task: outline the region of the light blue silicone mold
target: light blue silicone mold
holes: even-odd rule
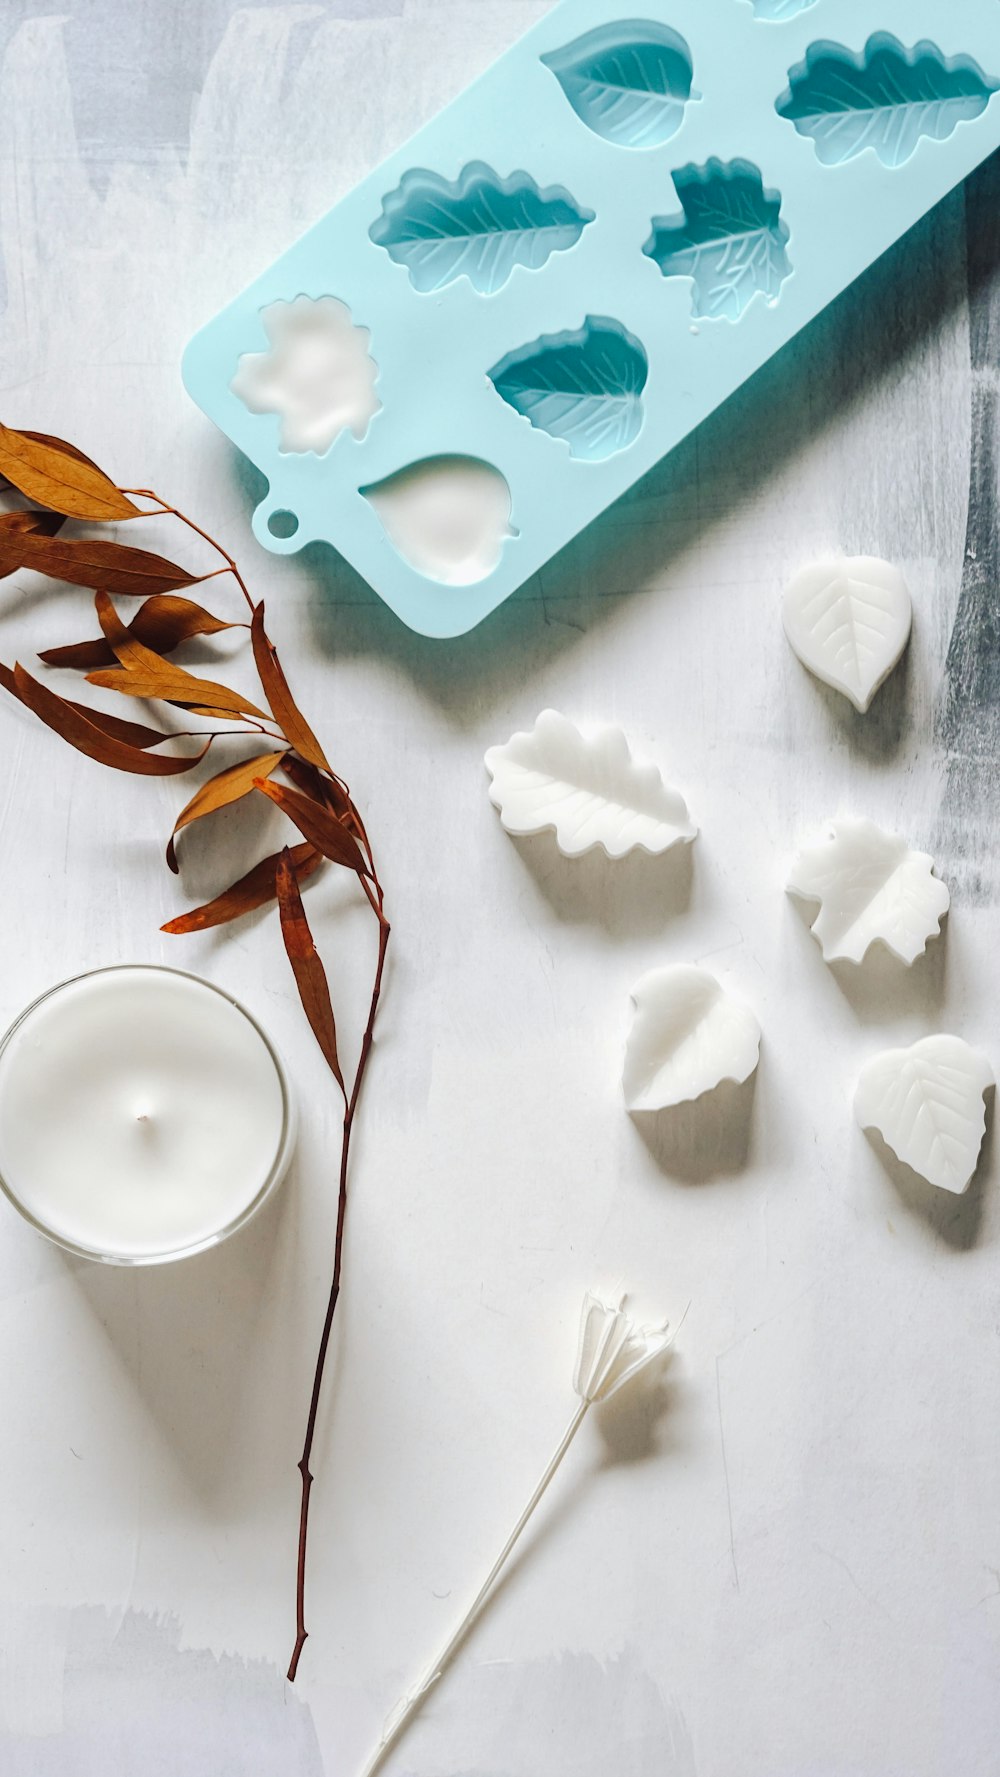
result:
[[[194,399],[268,478],[269,493],[252,517],[257,538],[285,554],[319,538],[335,545],[411,628],[443,638],[472,628],[717,406],[1000,143],[1000,2],[993,0],[582,0],[564,0],[476,83],[359,186],[190,342],[183,376]],[[301,297],[342,303],[372,361],[369,408],[328,441],[329,425],[311,448],[290,448],[278,411],[252,411],[232,386],[241,364],[268,363],[267,311]],[[450,585],[404,560],[384,527],[378,491],[411,466],[465,458],[494,468],[510,488],[510,528],[482,579]]]

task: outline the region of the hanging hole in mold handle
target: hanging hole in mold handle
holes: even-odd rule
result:
[[[301,546],[302,540],[299,536],[300,521],[293,509],[281,504],[272,504],[266,498],[253,512],[251,523],[257,541],[273,553],[295,553]]]
[[[511,520],[511,494],[507,479],[490,463],[470,456],[441,454],[405,465],[379,482],[359,489],[375,512],[392,547],[418,573],[441,584],[455,587],[472,586],[489,577],[499,565],[505,544],[519,535]]]

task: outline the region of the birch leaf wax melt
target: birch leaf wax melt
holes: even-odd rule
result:
[[[933,1185],[960,1195],[967,1190],[977,1165],[986,1127],[985,1095],[995,1084],[993,1069],[986,1057],[959,1037],[935,1034],[906,1049],[889,1050],[872,1058],[861,1072],[855,1100],[855,1114],[862,1129],[876,1129],[896,1156]]]

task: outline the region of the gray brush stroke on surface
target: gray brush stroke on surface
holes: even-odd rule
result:
[[[947,774],[941,814],[944,842],[967,899],[988,905],[997,897],[995,828],[999,809],[997,763],[1000,750],[1000,505],[1000,317],[1000,156],[994,156],[966,184],[966,216],[972,424],[967,531],[960,598],[947,653],[939,738],[946,751]]]
[[[72,1610],[38,1613],[32,1627],[44,1657],[44,1641],[65,1645],[62,1694],[63,1728],[54,1735],[0,1733],[0,1768],[6,1777],[155,1777],[161,1772],[186,1777],[246,1777],[246,1747],[254,1747],[253,1777],[325,1777],[311,1711],[272,1664],[199,1648],[180,1648],[180,1626],[176,1619],[156,1617],[129,1609],[120,1619],[99,1607],[84,1606]]]

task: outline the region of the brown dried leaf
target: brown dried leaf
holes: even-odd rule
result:
[[[276,897],[276,869],[284,853],[275,853],[265,858],[243,877],[213,900],[165,924],[161,929],[171,935],[184,935],[225,924],[265,905]],[[310,846],[303,844],[292,848],[290,855],[299,881],[314,873],[323,863],[322,857]]]
[[[134,723],[67,699],[69,707],[110,737],[142,750],[157,745],[173,737],[168,733],[142,724]],[[0,685],[20,702],[20,696],[13,672],[0,662]]]
[[[23,566],[24,541],[27,536],[36,532],[51,537],[64,521],[60,515],[33,511],[17,510],[0,514],[0,580]]]
[[[297,791],[271,782],[259,781],[255,786],[289,816],[308,842],[329,859],[362,875],[370,876],[371,872],[355,838],[336,818],[330,810]]]
[[[251,637],[255,662],[265,696],[278,727],[289,742],[304,759],[328,773],[330,768],[319,742],[293,699],[275,649],[264,631],[264,606],[261,602],[255,609],[251,624]]]
[[[199,677],[172,663],[165,662],[159,655],[130,636],[108,595],[99,591],[94,602],[104,634],[121,665],[121,669],[104,669],[88,674],[88,682],[131,696],[162,699],[201,714],[208,709],[229,719],[244,714],[267,721],[266,713],[240,694],[219,683]]]
[[[266,720],[266,716],[250,700],[220,684],[191,675],[180,678],[180,669],[146,674],[119,668],[97,670],[87,675],[87,682],[120,694],[146,700],[161,700],[194,714],[233,721],[244,715]],[[213,704],[205,705],[189,702],[195,688],[212,696]]]
[[[22,537],[19,544],[20,565],[69,583],[120,595],[133,596],[174,590],[195,584],[206,576],[194,574],[157,554],[108,540],[51,538],[34,531]]]
[[[127,627],[128,636],[160,655],[166,655],[183,642],[197,636],[210,635],[241,626],[218,619],[195,602],[169,594],[157,594],[148,598],[135,614]],[[109,642],[103,636],[92,641],[46,650],[38,656],[49,665],[87,671],[114,664],[116,657]]]
[[[66,699],[70,708],[76,711],[110,737],[143,750],[173,738],[172,734],[141,724],[132,722]]]
[[[315,801],[325,803],[345,826],[368,848],[367,836],[359,815],[351,800],[347,787],[333,772],[326,776],[314,766],[290,754],[283,765],[284,773],[309,796]]]
[[[139,775],[156,776],[176,775],[190,770],[204,758],[211,743],[211,738],[200,752],[186,757],[152,754],[141,745],[129,743],[93,718],[97,715],[61,697],[36,680],[18,662],[11,676],[6,668],[0,681],[49,727],[76,749],[107,766]]]
[[[198,789],[177,818],[166,852],[168,866],[176,873],[178,869],[175,848],[176,837],[185,828],[197,820],[228,806],[250,794],[259,779],[268,777],[282,761],[285,755],[283,750],[247,759],[225,769],[210,779]]]
[[[48,435],[17,431],[0,424],[0,474],[28,498],[65,516],[96,521],[122,520],[142,515],[140,511],[97,465],[67,442]]]
[[[335,1020],[327,975],[314,943],[305,912],[294,867],[287,849],[281,854],[276,870],[276,885],[282,935],[304,1011],[324,1058],[346,1098],[346,1090],[338,1056]]]
[[[18,509],[0,513],[0,544],[6,546],[7,541],[30,532],[38,532],[49,537],[54,536],[65,522],[64,517],[60,514],[29,509]]]

